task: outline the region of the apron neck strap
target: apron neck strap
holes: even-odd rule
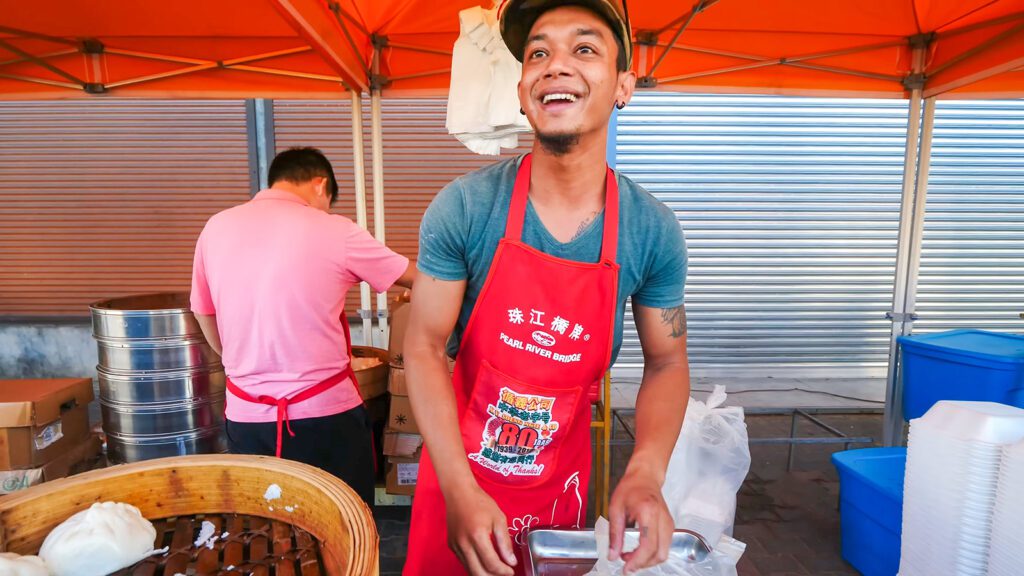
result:
[[[520,164],[515,182],[506,229],[505,239],[515,241],[521,241],[530,184],[530,179],[532,163],[532,154],[526,154]],[[606,181],[603,238],[601,256],[602,261],[614,263],[616,261],[617,253],[619,214],[619,197],[617,179],[613,170],[609,166],[607,170]]]

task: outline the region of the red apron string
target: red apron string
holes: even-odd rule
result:
[[[276,456],[281,457],[283,438],[283,432],[286,426],[290,436],[294,437],[295,435],[290,426],[290,419],[288,413],[288,406],[293,403],[299,403],[312,398],[339,384],[354,374],[349,367],[290,398],[277,399],[267,396],[253,397],[232,382],[230,378],[226,378],[226,384],[229,391],[237,397],[248,402],[274,406],[277,410],[277,423]]]
[[[291,437],[296,437],[290,426],[290,420],[287,409],[289,402],[287,398],[277,399],[266,396],[262,396],[258,399],[261,403],[268,404],[275,404],[277,409],[276,420],[277,431],[276,436],[276,447],[275,456],[281,458],[283,439],[283,433],[282,424],[284,423],[287,427],[288,432]]]
[[[291,428],[288,407],[291,403],[299,403],[317,396],[348,378],[356,389],[358,394],[358,384],[355,373],[351,365],[352,353],[350,329],[343,312],[340,318],[346,339],[349,362],[345,369],[291,398],[275,398],[268,396],[253,397],[232,382],[230,378],[226,378],[226,385],[228,390],[237,397],[247,402],[264,404],[276,407],[276,457],[281,458],[283,440],[283,430],[287,429],[289,436],[296,437]],[[379,469],[376,453],[375,443],[371,426],[370,435],[375,475]],[[366,404],[364,400],[363,405],[366,410]]]

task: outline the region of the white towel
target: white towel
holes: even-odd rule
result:
[[[511,54],[501,38],[497,20],[497,9],[486,10],[478,6],[460,11],[460,35],[454,46],[446,125],[448,131],[476,154],[499,155],[502,148],[515,148],[518,144],[517,134],[532,131],[525,116],[519,113],[517,86],[521,73],[521,65]]]

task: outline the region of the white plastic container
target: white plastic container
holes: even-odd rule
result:
[[[911,421],[904,494],[902,549],[900,567],[900,576],[986,576],[991,552],[995,511],[1005,447],[1024,441],[1024,409],[988,402],[942,401],[935,404],[923,417]],[[1018,524],[1024,514],[1016,516]],[[1014,576],[1024,573],[1016,570]]]

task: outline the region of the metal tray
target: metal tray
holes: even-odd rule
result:
[[[587,574],[597,562],[597,544],[594,530],[533,530],[526,535],[527,549],[525,555],[527,576],[581,576]],[[711,553],[711,548],[700,534],[686,530],[676,530],[673,536],[670,552],[670,558],[679,561],[696,563],[705,559]],[[634,530],[625,530],[625,550],[634,549],[638,542],[638,532]]]

